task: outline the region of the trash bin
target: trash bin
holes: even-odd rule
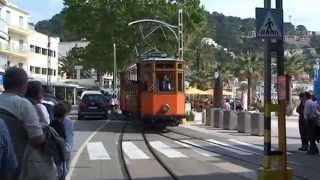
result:
[[[214,108],[213,111],[213,127],[216,128],[222,128],[223,126],[223,110],[219,108]]]
[[[264,134],[264,117],[263,113],[252,113],[251,116],[251,135],[259,136],[263,136]]]
[[[237,124],[238,128],[238,132],[243,133],[250,133],[251,131],[251,114],[248,112],[238,112],[237,117],[238,115],[238,122]]]
[[[237,115],[235,111],[224,111],[223,118],[223,129],[228,130],[233,130],[237,129]]]

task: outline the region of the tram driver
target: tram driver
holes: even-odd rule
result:
[[[172,89],[172,88],[169,77],[167,76],[169,75],[164,75],[164,78],[163,76],[162,80],[159,81],[159,91],[171,91]]]

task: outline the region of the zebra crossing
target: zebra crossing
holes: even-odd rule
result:
[[[191,157],[186,153],[187,148],[200,156],[207,157],[216,157],[220,156],[219,151],[215,152],[209,151],[209,149],[232,153],[236,155],[245,156],[250,156],[254,155],[258,153],[262,153],[263,147],[235,140],[236,139],[228,139],[227,142],[222,142],[217,140],[211,139],[206,139],[206,146],[202,143],[196,142],[196,140],[182,140],[181,142],[177,141],[172,141],[172,143],[164,142],[159,140],[150,142],[151,147],[161,154],[167,158],[172,159],[182,159]],[[126,157],[131,160],[146,160],[151,159],[152,156],[147,149],[142,147],[140,143],[135,142],[131,141],[124,141],[122,144],[123,151]],[[90,160],[111,160],[112,158],[102,142],[89,142],[87,145],[87,149],[88,155]],[[257,151],[252,151],[253,148]],[[214,149],[213,147],[218,148]]]

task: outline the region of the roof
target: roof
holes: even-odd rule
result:
[[[183,61],[178,59],[172,58],[164,58],[154,57],[150,57],[152,58],[148,58],[141,60],[144,61]]]
[[[84,95],[96,95],[94,94],[99,95],[104,95],[99,91],[84,91],[81,95],[80,99],[81,98],[82,99]]]

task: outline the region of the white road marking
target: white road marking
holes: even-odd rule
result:
[[[187,158],[187,156],[176,150],[169,146],[165,144],[160,141],[153,141],[149,143],[151,144],[150,145],[155,149],[169,158]]]
[[[212,145],[216,146],[223,149],[236,153],[240,155],[252,155],[257,153],[255,153],[247,150],[243,150],[235,146],[233,146],[229,144],[224,143],[213,139],[207,139],[209,140],[205,140],[207,141]]]
[[[78,151],[75,155],[71,161],[70,166],[70,170],[67,176],[66,175],[66,180],[70,180],[73,174],[73,172],[78,161],[80,157],[80,156],[85,148],[87,143],[103,128],[111,121],[106,121],[106,122],[99,126],[85,141],[81,146]]]
[[[150,157],[148,156],[140,149],[134,144],[131,142],[123,142],[122,145],[123,150],[127,156],[131,159],[135,159],[133,160],[140,159],[150,159]]]
[[[196,152],[197,153],[205,157],[210,157],[219,156],[218,154],[205,150],[198,148],[196,148],[199,147],[204,147],[200,145],[190,141],[186,140],[181,140],[186,143],[182,143],[178,141],[174,141],[178,144],[187,148],[189,148]],[[193,146],[190,146],[192,145],[195,145]],[[197,146],[197,147],[195,147],[194,146]],[[190,144],[192,144],[190,145],[189,144]]]
[[[87,144],[87,148],[89,156],[89,159],[92,160],[111,160],[111,158],[107,151],[106,150],[102,142],[91,142]]]

